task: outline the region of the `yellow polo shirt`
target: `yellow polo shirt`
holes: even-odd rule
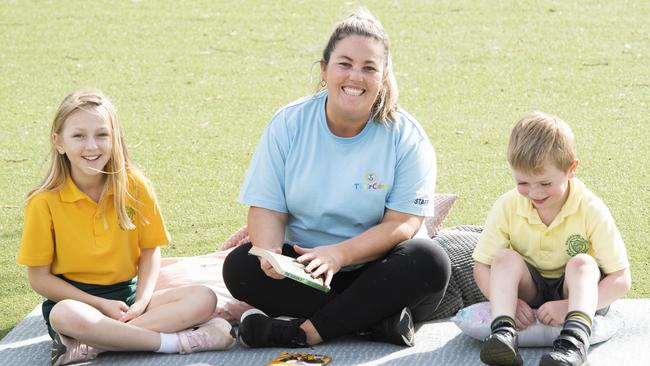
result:
[[[624,243],[609,210],[601,200],[585,187],[579,179],[574,178],[569,181],[569,195],[561,210],[548,227],[541,220],[531,201],[517,192],[516,188],[502,195],[493,206],[487,218],[483,232],[473,253],[473,258],[479,262],[490,265],[497,251],[502,248],[510,248],[518,252],[524,260],[539,270],[543,277],[558,278],[564,273],[566,264],[571,257],[579,253],[586,253],[592,256],[604,273],[611,273],[628,267],[629,263]]]
[[[30,199],[26,207],[22,239],[17,259],[18,263],[28,266],[38,266],[51,265],[51,272],[56,275],[62,275],[71,280],[91,284],[108,285],[131,279],[137,274],[138,262],[142,248],[154,248],[168,243],[170,238],[150,183],[129,176],[128,190],[135,200],[127,197],[127,212],[137,228],[130,230],[121,230],[113,202],[112,189],[104,197],[105,206],[103,210],[68,178],[60,191],[42,192]]]

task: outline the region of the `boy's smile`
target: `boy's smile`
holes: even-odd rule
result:
[[[549,197],[547,197],[543,199],[531,199],[534,205],[534,206],[538,206],[543,204],[547,199]]]
[[[547,163],[540,173],[533,173],[527,172],[517,169],[513,169],[513,174],[517,184],[517,189],[519,193],[530,200],[534,207],[541,214],[540,210],[554,217],[561,209],[568,197],[569,191],[569,180],[575,176],[575,172],[579,161],[575,160],[565,173],[553,164]]]

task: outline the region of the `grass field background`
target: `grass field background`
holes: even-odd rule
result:
[[[1,1],[0,6],[0,254],[0,338],[40,301],[28,286],[25,269],[14,262],[22,231],[23,195],[41,180],[47,168],[50,124],[56,107],[68,92],[87,85],[101,89],[117,104],[131,154],[154,184],[174,243],[163,250],[165,256],[207,254],[245,222],[246,209],[235,200],[251,155],[264,126],[279,107],[314,91],[319,78],[317,63],[333,25],[359,4],[355,2],[277,1],[214,2],[140,1]],[[514,184],[504,155],[511,125],[527,111],[540,110],[561,115],[575,130],[581,164],[577,175],[608,204],[620,228],[631,259],[634,282],[630,297],[650,297],[649,228],[650,86],[650,3],[646,1],[462,1],[368,1],[362,3],[380,18],[391,38],[394,67],[400,90],[400,104],[422,123],[437,151],[439,174],[437,192],[453,192],[460,196],[446,224],[482,224],[491,203]]]

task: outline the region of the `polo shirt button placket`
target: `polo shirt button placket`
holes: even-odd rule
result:
[[[103,230],[102,225],[102,218],[100,213],[98,212],[96,212],[94,216],[93,222],[94,234],[96,238]]]
[[[549,242],[549,238],[550,234],[548,229],[547,229],[542,232],[541,244],[541,248],[543,252],[545,257],[544,259],[548,259],[548,251],[552,250],[553,244]]]

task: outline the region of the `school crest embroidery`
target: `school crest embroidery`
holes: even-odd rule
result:
[[[134,208],[130,206],[126,206],[126,212],[132,223],[135,224],[135,210]]]
[[[578,234],[575,234],[568,237],[565,244],[567,254],[572,257],[578,254],[583,253],[587,253],[590,244],[589,241]]]

